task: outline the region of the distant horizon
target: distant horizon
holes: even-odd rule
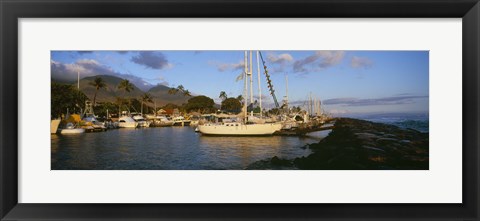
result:
[[[311,96],[322,101],[322,108],[333,115],[389,113],[429,113],[428,105],[429,101],[429,51],[262,51],[263,56],[274,86],[277,99],[281,103],[285,95],[285,76],[288,75],[288,96],[290,106],[305,106]],[[54,81],[75,83],[78,71],[81,78],[99,75],[107,75],[129,80],[144,92],[160,84],[170,88],[182,85],[195,95],[203,95],[213,98],[216,104],[220,103],[219,93],[224,90],[230,98],[243,94],[243,82],[236,82],[236,78],[243,70],[243,51],[51,51],[51,79]],[[273,108],[273,100],[268,91],[262,66],[261,68],[262,105],[267,108]],[[257,70],[255,53],[253,53],[254,95],[257,100]]]

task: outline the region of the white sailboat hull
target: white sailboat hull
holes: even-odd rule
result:
[[[231,123],[227,124],[218,125],[214,124],[198,125],[198,131],[203,134],[208,135],[215,135],[236,136],[252,136],[271,135],[275,132],[281,129],[282,125],[278,123],[266,124],[246,124],[248,125],[237,123]]]

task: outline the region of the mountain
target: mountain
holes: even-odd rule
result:
[[[129,93],[123,91],[118,89],[118,85],[123,79],[114,76],[108,75],[98,75],[98,77],[101,77],[107,85],[105,89],[100,89],[97,94],[97,99],[96,97],[97,102],[115,102],[117,97],[132,98],[130,97],[138,98],[142,96],[144,92],[135,85],[133,87],[134,89]],[[90,82],[93,82],[96,76],[92,76],[90,77],[86,77],[80,80],[80,90],[86,94],[92,101],[96,90],[94,86],[90,85]]]
[[[156,86],[147,91],[154,97],[154,101],[156,101],[157,106],[162,106],[166,104],[171,103],[179,105],[183,103],[185,103],[192,97],[186,96],[185,96],[181,93],[180,92],[176,94],[172,95],[173,94],[168,94],[168,90],[171,88],[160,84]]]
[[[99,102],[115,102],[117,97],[134,98],[138,99],[146,92],[139,88],[139,87],[132,83],[134,86],[134,90],[129,93],[123,91],[118,89],[118,85],[123,79],[115,76],[107,75],[100,75],[94,76],[86,77],[80,80],[80,90],[86,94],[92,101],[96,90],[94,86],[89,83],[94,81],[95,77],[101,77],[107,85],[106,88],[98,90],[96,101]],[[186,97],[179,93],[174,95],[168,94],[169,87],[160,84],[151,88],[147,92],[151,94],[157,106],[162,106],[169,103],[180,105],[185,102],[192,97]],[[59,83],[66,83],[64,82],[53,81]],[[151,106],[155,105],[152,102],[150,105]],[[72,84],[76,86],[76,82]]]

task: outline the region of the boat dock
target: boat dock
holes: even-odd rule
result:
[[[333,124],[330,124],[326,125],[317,126],[301,127],[288,130],[283,130],[277,131],[272,135],[281,136],[303,136],[307,134],[308,133],[315,132],[319,131],[330,130],[334,128],[334,126]]]

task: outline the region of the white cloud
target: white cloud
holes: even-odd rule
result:
[[[215,61],[209,61],[209,64],[214,66],[218,69],[217,70],[221,72],[230,71],[242,70],[244,67],[244,61],[240,61],[237,63],[223,63]]]
[[[369,68],[373,65],[373,61],[366,57],[363,57],[353,56],[350,64],[352,68],[365,68],[363,69]]]
[[[275,64],[285,64],[293,61],[294,60],[292,56],[290,54],[286,53],[281,54],[277,55],[273,53],[269,53],[267,56],[267,59],[270,63]]]
[[[342,61],[345,56],[345,51],[316,51],[315,54],[299,60],[295,61],[293,66],[294,72],[309,72],[328,68],[338,64]]]
[[[62,63],[58,61],[51,60],[51,79],[57,81],[72,82],[76,81],[77,77],[77,72],[80,76],[80,78],[99,75],[110,75],[129,80],[142,90],[146,90],[153,86],[141,78],[130,74],[126,74],[120,73],[114,70],[108,66],[102,64],[96,60],[92,59],[81,59],[73,63]]]

